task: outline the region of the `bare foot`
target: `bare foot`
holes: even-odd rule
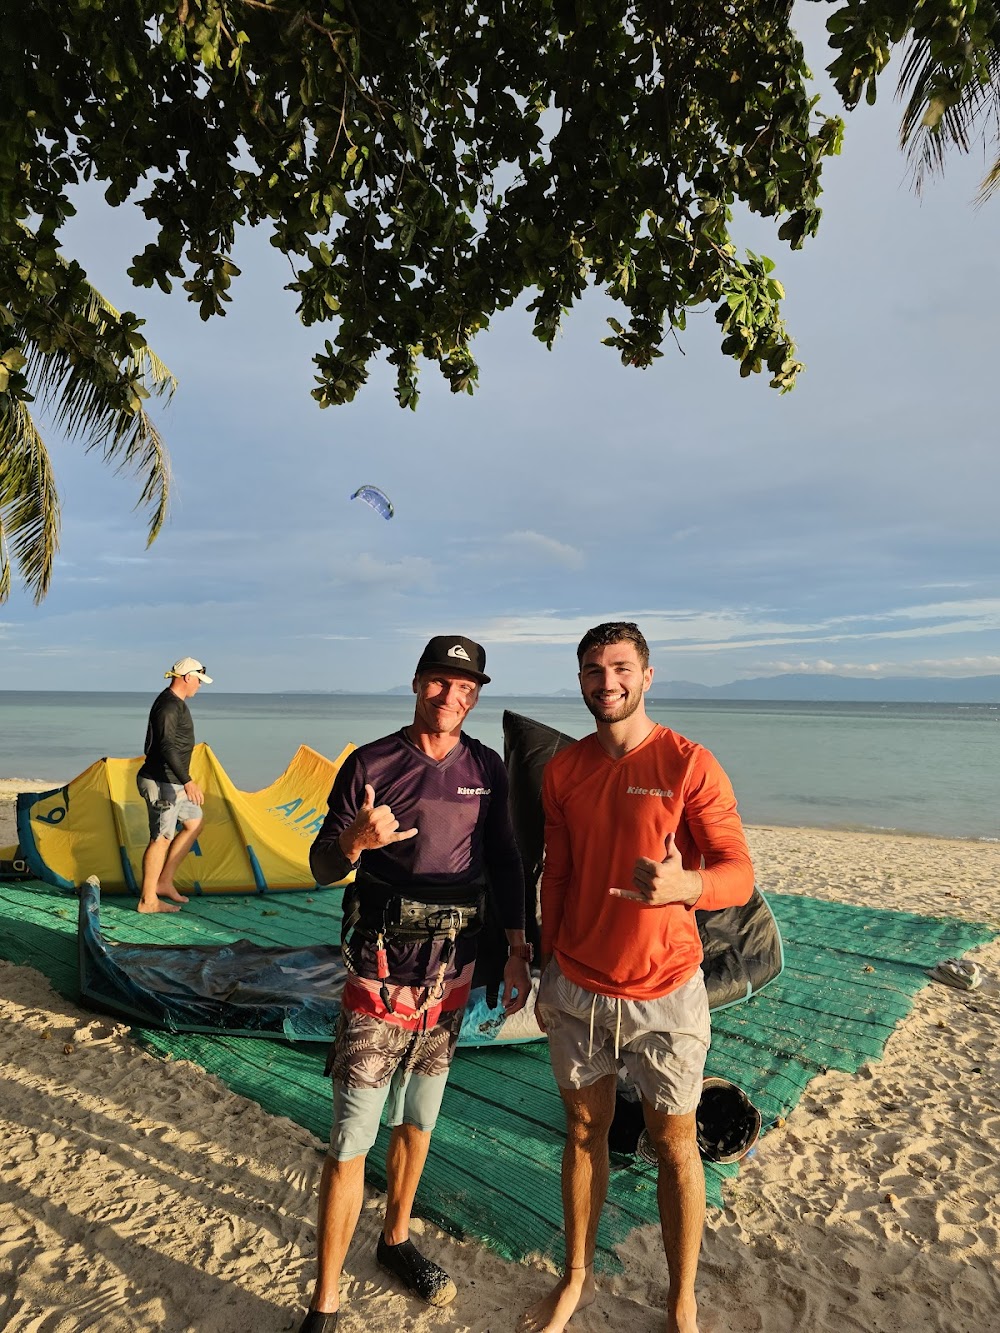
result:
[[[157,894],[159,898],[164,898],[177,903],[183,904],[188,902],[189,898],[178,891],[173,884],[165,885],[157,885]]]
[[[137,911],[141,913],[161,913],[176,912],[180,911],[180,907],[175,905],[161,902],[157,899],[152,904],[141,899],[137,905]]]
[[[594,1302],[596,1295],[596,1287],[592,1270],[588,1269],[575,1269],[564,1275],[550,1294],[524,1312],[517,1325],[518,1333],[561,1333],[575,1313]]]

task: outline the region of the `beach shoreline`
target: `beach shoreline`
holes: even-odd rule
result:
[[[12,1333],[72,1333],[89,1327],[105,1333],[242,1333],[298,1327],[315,1271],[315,1200],[324,1146],[300,1126],[268,1114],[189,1062],[158,1060],[131,1040],[125,1027],[64,1001],[35,970],[0,962],[0,1121],[7,1165],[0,1175],[0,1326]],[[703,1333],[840,1333],[863,1329],[880,1333],[979,1333],[993,1325],[1000,1302],[1000,1173],[995,1146],[1000,1120],[1000,1060],[993,1036],[1000,1026],[1000,940],[972,951],[985,976],[980,988],[967,994],[929,980],[878,1058],[851,1075],[831,1071],[812,1080],[786,1124],[768,1133],[724,1190],[725,1208],[709,1211],[699,1282]],[[751,825],[747,830],[762,889],[1000,925],[995,847],[976,841]],[[455,1277],[460,1295],[446,1310],[418,1306],[377,1269],[373,1250],[385,1199],[370,1188],[344,1280],[341,1332],[496,1333],[513,1328],[519,1310],[551,1284],[551,1264],[509,1265],[477,1244],[455,1240],[428,1222],[418,1224],[422,1243]],[[666,1279],[658,1229],[647,1226],[631,1234],[621,1250],[623,1273],[600,1278],[598,1301],[570,1325],[571,1333],[636,1333],[661,1328]]]
[[[853,826],[786,825],[774,823],[746,824],[749,837],[752,829],[764,839],[772,832],[781,835],[803,835],[837,839],[844,837],[901,840],[904,846],[914,843],[935,843],[943,848],[980,847],[997,860],[1000,838],[932,835],[902,830],[862,828]],[[17,793],[56,790],[61,783],[34,778],[0,777],[0,847],[17,842],[15,804]],[[777,885],[772,884],[761,888],[777,889]]]

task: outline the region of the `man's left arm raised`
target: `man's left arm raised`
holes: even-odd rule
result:
[[[713,910],[744,904],[749,900],[754,888],[754,868],[731,782],[716,758],[708,750],[701,750],[691,772],[685,798],[684,818],[703,863],[700,869],[701,893],[691,905],[700,910]]]

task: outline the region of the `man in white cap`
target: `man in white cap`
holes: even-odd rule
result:
[[[196,840],[202,821],[203,791],[191,776],[189,766],[195,742],[193,719],[186,702],[205,684],[212,683],[202,663],[192,657],[183,657],[164,674],[171,683],[158,695],[150,711],[144,748],[145,760],[137,775],[137,787],[148,809],[150,840],[143,857],[143,873],[138,912],[175,912],[189,899],[173,885],[174,874]]]

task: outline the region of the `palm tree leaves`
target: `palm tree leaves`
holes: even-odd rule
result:
[[[0,311],[0,603],[11,594],[12,567],[38,604],[48,592],[59,539],[60,509],[50,457],[29,404],[37,403],[47,421],[71,440],[83,441],[86,450],[99,449],[105,461],[138,477],[142,486],[137,506],[148,510],[147,545],[155,540],[166,518],[170,486],[170,461],[164,442],[145,405],[152,394],[169,398],[177,386],[174,376],[146,344],[135,315],[119,313],[87,280],[79,266],[59,261],[50,269],[57,279],[44,293],[34,290],[32,261],[44,240],[22,226],[0,242],[0,264],[10,305]]]
[[[919,18],[904,59],[898,83],[898,93],[906,102],[900,128],[900,141],[908,151],[918,192],[929,175],[942,171],[949,147],[968,154],[976,137],[986,137],[988,121],[993,120],[993,139],[1000,142],[1000,13],[991,5],[982,5],[958,15],[926,13]],[[1000,152],[980,185],[979,201],[988,198],[1000,182]]]
[[[7,599],[11,590],[11,565],[13,561],[24,584],[33,591],[36,604],[42,599],[49,585],[54,557],[58,544],[59,504],[47,450],[24,403],[3,392],[0,396],[0,603]]]

